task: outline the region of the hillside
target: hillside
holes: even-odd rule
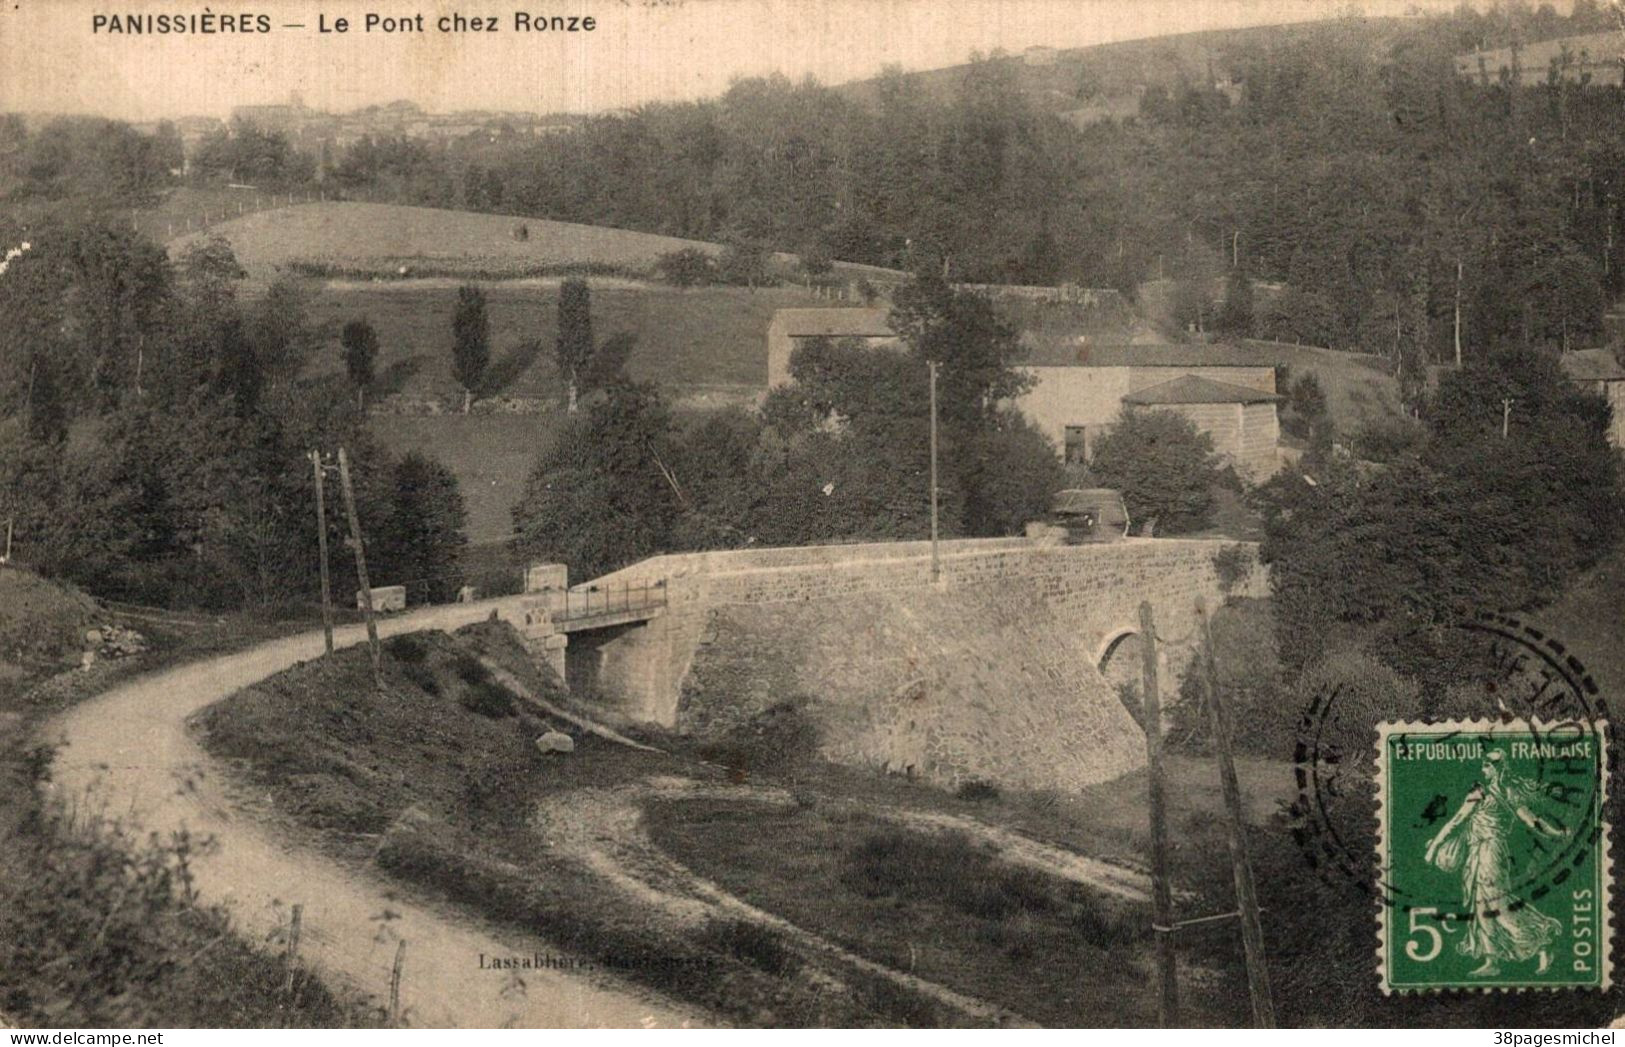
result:
[[[647,268],[658,255],[688,247],[714,254],[720,250],[716,245],[672,237],[539,219],[386,204],[330,201],[275,208],[214,225],[207,231],[177,238],[170,245],[172,255],[208,236],[223,235],[253,280],[263,283],[280,269],[298,264],[326,267],[327,271],[395,275],[403,266],[418,274],[498,277],[535,274],[549,267],[575,265],[637,270]],[[512,234],[521,223],[527,227],[528,238],[520,241]]]
[[[98,614],[98,607],[92,599],[70,586],[50,581],[24,568],[0,566],[0,697],[53,671],[78,665],[84,642],[84,632]]]
[[[1151,84],[1167,88],[1235,79],[1234,58],[1244,50],[1265,47],[1301,47],[1334,36],[1346,40],[1364,40],[1375,54],[1391,42],[1403,19],[1361,19],[1357,21],[1314,22],[1195,32],[1066,49],[1031,49],[1025,54],[997,59],[1014,78],[1016,87],[1035,109],[1060,115],[1078,124],[1105,117],[1131,116],[1137,111],[1139,95]],[[934,100],[946,103],[953,99],[972,66],[968,63],[903,74],[903,79]],[[834,89],[852,98],[873,105],[880,99],[880,78],[847,83]]]

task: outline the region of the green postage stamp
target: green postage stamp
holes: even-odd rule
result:
[[[1406,722],[1381,724],[1377,751],[1380,974],[1383,992],[1444,990],[1605,989],[1611,985],[1610,859],[1605,811],[1607,771],[1605,722],[1472,720],[1437,723]]]

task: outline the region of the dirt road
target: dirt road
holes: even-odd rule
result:
[[[498,972],[481,966],[481,956],[563,956],[540,938],[481,929],[475,921],[458,922],[398,897],[385,880],[349,870],[315,851],[278,841],[266,827],[231,809],[219,774],[185,729],[188,716],[243,687],[323,652],[322,633],[313,632],[136,679],[71,710],[47,728],[46,738],[65,742],[54,767],[54,789],[66,800],[90,804],[160,835],[183,829],[215,840],[217,847],[197,862],[197,886],[204,901],[228,905],[239,931],[251,940],[265,940],[287,924],[290,905],[303,904],[300,955],[320,971],[337,974],[364,991],[385,1000],[399,941],[406,941],[400,992],[404,1022],[425,1027],[658,1027],[707,1025],[705,1015],[599,974],[553,969]],[[494,609],[511,621],[519,608],[517,597],[427,609],[381,620],[383,635],[433,628],[451,629],[488,617]],[[361,626],[337,630],[341,647],[366,639]]]

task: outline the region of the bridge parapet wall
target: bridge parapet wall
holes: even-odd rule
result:
[[[612,667],[608,675],[643,680],[648,690],[630,698],[628,713],[668,725],[676,724],[682,684],[713,615],[726,608],[825,601],[856,603],[871,595],[891,602],[901,592],[935,593],[951,597],[967,617],[1009,613],[1010,606],[1042,605],[1095,664],[1115,637],[1138,631],[1138,603],[1148,599],[1156,610],[1160,637],[1173,648],[1188,645],[1194,630],[1194,604],[1199,595],[1216,604],[1224,594],[1214,556],[1239,544],[1257,554],[1251,543],[1206,540],[1132,539],[1109,543],[1059,546],[1021,538],[941,542],[939,577],[933,582],[929,541],[676,554],[652,558],[595,581],[596,585],[634,585],[665,579],[667,611],[622,651],[609,644],[598,655],[610,663],[627,657],[641,660],[634,673]],[[1248,576],[1233,584],[1229,591],[1238,595],[1266,595],[1267,575],[1256,563]]]

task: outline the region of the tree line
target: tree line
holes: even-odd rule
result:
[[[455,480],[442,466],[419,455],[395,456],[368,437],[359,403],[345,388],[303,373],[312,355],[333,349],[325,332],[311,322],[300,285],[280,280],[251,302],[236,292],[243,274],[224,239],[201,241],[171,262],[161,249],[133,233],[90,220],[41,228],[0,278],[0,514],[13,520],[17,561],[75,581],[98,595],[154,604],[223,608],[296,602],[315,593],[317,542],[309,450],[350,450],[363,528],[376,578],[414,582],[416,598],[446,598],[457,590],[464,512]],[[342,517],[330,514],[331,546],[343,549]]]

